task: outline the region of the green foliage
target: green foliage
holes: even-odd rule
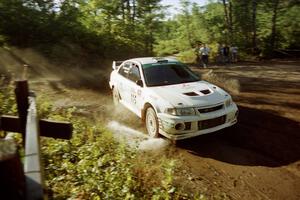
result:
[[[94,127],[89,130],[85,126],[86,133],[81,133],[82,135],[75,133],[73,138],[70,142],[50,140],[43,140],[43,159],[46,166],[46,185],[53,190],[54,194],[53,198],[58,199],[72,198],[97,199],[129,199],[135,196],[134,191],[136,182],[132,173],[130,162],[129,161],[135,156],[123,146],[119,146],[112,138],[110,134],[104,131],[100,133],[98,131],[99,127]]]
[[[69,52],[67,50],[56,53],[57,47],[63,46],[69,48],[76,45],[82,53],[73,57],[79,57],[83,55],[97,56],[104,58],[121,59],[131,57],[157,55],[170,55],[193,49],[197,41],[210,44],[223,43],[233,44],[239,46],[239,50],[248,53],[258,49],[269,52],[279,48],[299,48],[299,19],[298,15],[299,5],[293,0],[268,0],[264,1],[254,0],[235,0],[211,1],[206,5],[201,7],[197,4],[187,0],[181,1],[180,12],[171,19],[164,20],[165,12],[165,7],[160,4],[161,0],[127,0],[123,1],[113,0],[72,0],[58,1],[50,0],[46,1],[34,0],[0,0],[0,45],[6,43],[23,47],[41,47],[49,52],[43,52],[52,59],[59,58],[61,52]],[[65,56],[72,58],[72,54]]]
[[[38,107],[42,116],[55,120],[71,121],[74,129],[73,138],[69,141],[57,140],[44,137],[41,144],[42,148],[43,162],[45,166],[46,184],[47,188],[52,189],[52,196],[49,198],[58,199],[155,199],[179,199],[186,196],[175,187],[174,182],[174,171],[176,167],[176,161],[168,158],[160,159],[156,164],[157,168],[145,168],[144,164],[136,161],[141,155],[134,149],[130,149],[124,144],[115,141],[110,132],[101,127],[103,126],[85,118],[77,117],[75,114],[77,109],[75,107],[63,110],[54,110],[44,97],[38,99]],[[144,178],[153,179],[153,176],[149,176],[148,171],[151,175],[156,174],[158,180],[155,180],[155,186],[148,184],[144,184]],[[146,163],[152,158],[148,158],[143,158]],[[148,172],[138,173],[145,169]],[[163,168],[160,167],[162,163]]]
[[[56,1],[52,0],[48,1],[31,0],[27,1],[21,0],[0,0],[0,35],[7,37],[7,42],[10,44],[23,47],[32,47],[44,45],[49,46],[53,44],[63,44],[67,43],[79,45],[89,53],[97,54],[104,58],[127,57],[131,55],[151,55],[154,41],[154,34],[159,30],[159,22],[163,16],[162,11],[162,6],[159,5],[160,0],[129,0],[125,1],[95,0],[76,0]]]
[[[215,47],[217,43],[222,44],[234,45],[238,46],[241,54],[250,53],[257,54],[257,50],[270,53],[279,48],[299,48],[299,14],[295,12],[300,6],[293,1],[271,0],[264,1],[252,0],[227,0],[210,2],[206,6],[200,7],[196,4],[192,4],[188,1],[182,1],[181,12],[172,19],[164,22],[165,29],[162,29],[163,33],[158,36],[154,51],[159,55],[173,55],[178,53],[186,55],[186,51],[191,51],[197,41],[204,43],[208,43],[210,47]],[[191,63],[194,58],[190,56],[183,56],[185,61],[189,57]],[[225,14],[225,8],[227,12],[227,17]],[[211,57],[215,56],[214,52]]]
[[[299,48],[299,39],[300,29],[299,22],[300,24],[299,13],[295,10],[299,10],[299,4],[293,4],[292,1],[278,1],[272,0],[274,1],[269,0],[260,4],[259,11],[259,16],[258,20],[260,24],[259,33],[260,38],[263,43],[261,44],[265,50],[270,51],[274,48],[282,48],[286,49],[291,48]],[[271,22],[275,19],[275,24]],[[276,10],[276,15],[274,14]]]
[[[0,116],[3,115],[17,115],[17,105],[15,99],[15,95],[14,90],[15,86],[13,82],[10,79],[10,75],[0,71],[0,76],[1,74],[0,81]],[[21,134],[18,134],[13,136],[18,147],[18,150],[21,156],[21,158],[24,154],[24,150],[22,147],[22,138]],[[0,138],[2,138],[6,136],[6,132],[0,130]]]
[[[216,3],[212,3],[208,4],[205,10],[204,10],[195,4],[191,4],[187,1],[183,1],[183,7],[181,11],[172,21],[170,20],[165,24],[168,28],[163,30],[165,31],[160,38],[158,43],[155,47],[155,52],[159,55],[171,55],[175,53],[179,53],[179,59],[188,62],[194,62],[195,56],[193,52],[193,48],[195,48],[197,42],[201,42],[210,44],[224,41],[224,37],[222,32],[224,28],[223,12],[221,4]],[[168,34],[168,37],[163,36]]]
[[[191,63],[196,62],[196,57],[195,50],[191,49],[189,50],[183,51],[177,54],[176,55],[179,60],[185,63]]]
[[[159,187],[153,188],[154,194],[152,197],[153,200],[165,199],[165,200],[169,199],[173,199],[173,195],[176,191],[176,187],[173,186],[174,173],[175,165],[176,167],[176,162],[175,160],[171,160],[163,164],[163,169],[165,173],[165,176],[161,183],[163,187]]]
[[[284,48],[300,48],[300,23],[299,12],[300,6],[295,4],[285,11],[283,15],[282,14],[282,18],[280,21],[280,25],[279,30],[283,31],[282,36],[283,38],[281,42],[282,42]],[[295,20],[290,20],[293,19]]]
[[[15,101],[14,92],[14,85],[12,82],[8,82],[8,84],[5,80],[5,76],[3,75],[0,79],[0,115],[7,114],[11,114],[13,115],[17,113],[17,106]]]

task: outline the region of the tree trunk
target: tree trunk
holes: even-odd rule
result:
[[[232,35],[232,5],[230,0],[228,1],[229,7],[228,9],[226,0],[222,0],[224,9],[225,22],[227,31],[226,36],[226,41],[230,43],[231,43]]]
[[[256,26],[256,22],[257,6],[257,0],[252,0],[252,47],[253,51],[256,51],[257,47],[257,37]]]
[[[190,3],[187,1],[183,1],[181,5],[183,9],[182,9],[184,17],[184,21],[186,29],[186,36],[189,43],[191,47],[193,47],[192,36],[190,25],[191,23],[190,17],[189,8]]]
[[[133,8],[132,15],[132,24],[136,23],[135,22],[136,14],[136,8],[137,4],[136,6],[136,0],[131,1],[133,2],[133,6],[132,10]]]
[[[130,0],[127,0],[126,3],[126,22],[129,23],[130,23],[131,17],[131,13]]]
[[[190,46],[193,47],[192,36],[191,37],[190,23],[190,18],[188,15],[186,19],[187,20],[186,23],[187,36]]]
[[[271,35],[270,46],[272,51],[277,46],[276,43],[277,28],[276,24],[277,20],[278,8],[279,4],[279,0],[274,0],[273,8],[272,23],[272,30]]]
[[[123,0],[121,4],[122,16],[123,23],[125,23],[125,1]]]
[[[232,4],[231,0],[229,2],[229,36],[230,44],[232,44],[232,40],[234,39],[233,30],[233,24],[232,9]]]

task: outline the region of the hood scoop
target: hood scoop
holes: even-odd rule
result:
[[[191,96],[198,96],[200,95],[194,92],[186,92],[188,93],[184,93],[184,95]]]
[[[208,89],[204,89],[206,90],[201,90],[200,92],[205,95],[210,94],[212,92]]]

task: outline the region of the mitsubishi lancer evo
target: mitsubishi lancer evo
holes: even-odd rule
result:
[[[229,127],[237,123],[238,108],[229,94],[219,87],[208,82],[202,80],[184,64],[173,58],[164,58],[147,57],[143,58],[136,58],[123,61],[113,61],[111,74],[109,83],[112,90],[114,104],[121,104],[141,118],[145,122],[146,130],[150,137],[156,137],[162,135],[172,140],[179,140],[213,132]]]

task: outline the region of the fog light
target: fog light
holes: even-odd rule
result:
[[[185,124],[185,129],[183,130],[191,130],[191,122],[187,122],[183,123]]]
[[[175,125],[175,129],[178,130],[184,130],[185,126],[183,123],[178,123]]]

